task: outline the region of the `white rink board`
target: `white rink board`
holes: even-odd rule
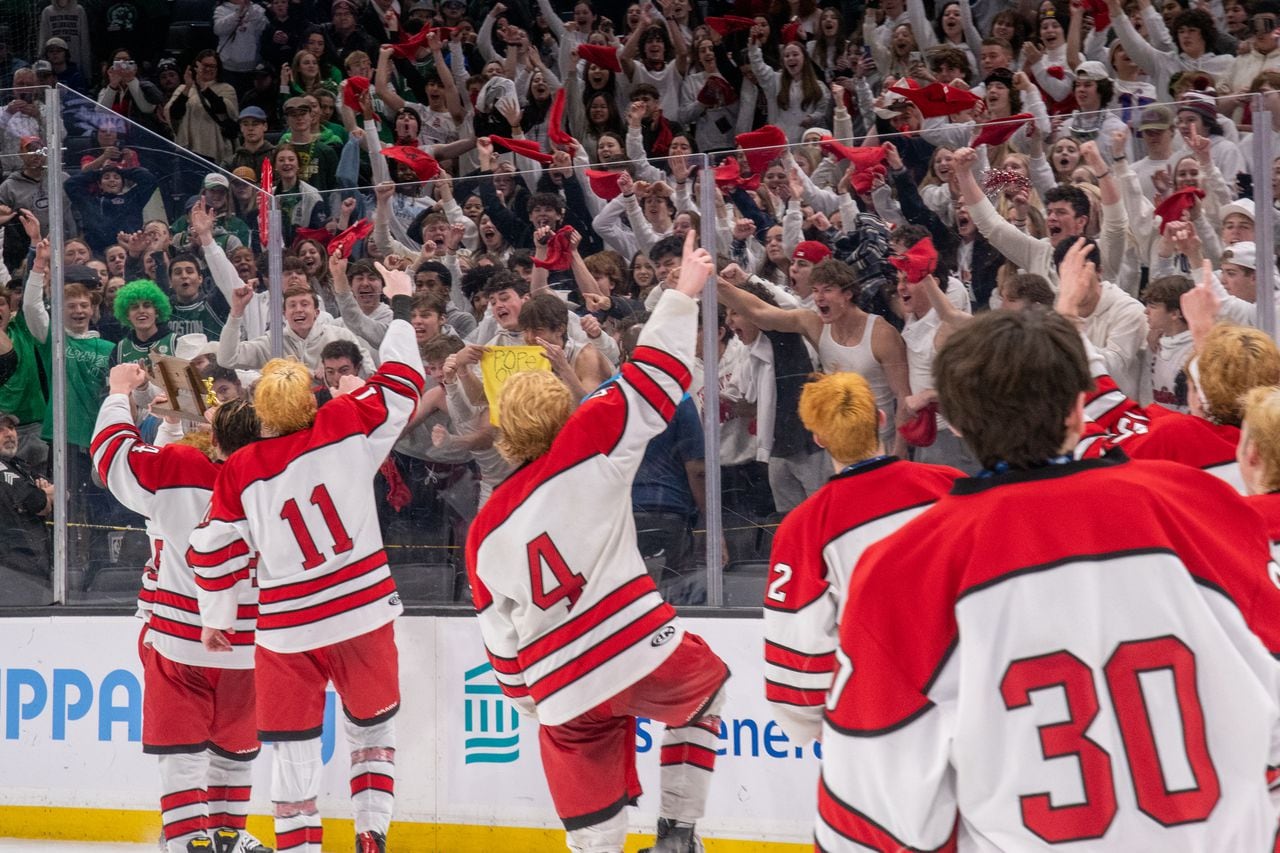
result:
[[[52,806],[155,810],[159,798],[155,759],[141,752],[141,668],[137,655],[138,620],[126,617],[60,617],[0,619],[0,648],[7,650],[0,667],[0,805]],[[558,828],[541,771],[535,724],[517,715],[496,690],[474,617],[404,617],[397,622],[403,704],[398,720],[397,821]],[[726,660],[731,670],[720,757],[702,832],[717,837],[805,843],[811,839],[817,769],[812,747],[792,744],[772,718],[763,696],[761,619],[692,619],[685,623]],[[321,811],[332,816],[349,816],[347,767],[341,713],[330,696],[324,737],[325,773],[321,797]],[[632,823],[638,829],[651,828],[655,818],[661,725],[642,721],[637,739],[638,765],[646,792]],[[269,760],[257,761],[253,813],[268,814]]]

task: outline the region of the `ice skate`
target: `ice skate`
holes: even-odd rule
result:
[[[246,831],[229,829],[220,829],[215,832],[213,837],[216,853],[273,853],[272,848],[267,847],[255,837]]]
[[[366,831],[356,835],[356,853],[386,853],[386,840],[384,835],[375,831]]]
[[[654,846],[642,849],[639,853],[703,853],[704,847],[700,839],[695,832],[695,826],[691,824],[683,824],[664,818],[658,818],[657,839]]]
[[[188,853],[216,853],[216,849],[211,839],[207,837],[198,837],[188,841],[186,849]]]

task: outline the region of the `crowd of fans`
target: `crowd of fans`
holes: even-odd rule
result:
[[[380,511],[394,562],[447,563],[476,507],[510,471],[497,452],[478,367],[486,345],[540,345],[557,375],[581,398],[616,371],[662,287],[675,275],[685,231],[714,232],[721,257],[718,369],[725,513],[729,559],[759,557],[765,529],[823,483],[830,465],[795,411],[800,389],[813,371],[857,370],[877,394],[886,451],[976,471],[980,467],[937,411],[933,353],[964,314],[1053,304],[1059,262],[1079,236],[1096,245],[1097,275],[1079,309],[1084,331],[1126,396],[1186,412],[1191,340],[1179,298],[1207,274],[1228,320],[1254,325],[1258,258],[1253,187],[1278,171],[1252,159],[1251,133],[1269,133],[1280,154],[1280,1],[1270,0],[1024,2],[745,0],[485,4],[460,0],[185,0],[155,9],[144,0],[56,0],[42,12],[36,44],[0,27],[0,221],[9,300],[0,300],[0,456],[46,498],[52,402],[50,322],[67,329],[67,422],[73,521],[131,524],[92,483],[87,446],[109,365],[170,354],[192,359],[221,401],[247,392],[272,352],[259,186],[277,195],[282,218],[284,351],[312,368],[322,401],[347,373],[368,374],[391,316],[373,260],[414,272],[414,323],[433,384],[382,475]],[[650,450],[633,494],[641,545],[675,601],[699,601],[693,534],[705,505],[699,387]],[[63,317],[49,317],[49,209],[66,209]],[[9,539],[8,570],[47,577],[48,543],[36,535]],[[51,503],[28,492],[6,502],[6,527],[41,525]],[[51,192],[45,180],[51,122],[63,135],[64,186]],[[63,84],[62,115],[46,115],[44,87]],[[1254,126],[1252,93],[1262,93],[1270,124]],[[155,387],[135,400],[145,428],[160,428],[146,408]],[[704,183],[714,181],[715,213],[699,206]]]

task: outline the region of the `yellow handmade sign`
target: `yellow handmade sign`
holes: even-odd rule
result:
[[[489,405],[491,423],[497,426],[499,411],[499,397],[509,378],[515,373],[533,370],[548,371],[552,368],[544,350],[541,346],[491,346],[482,354],[480,363],[485,395]]]

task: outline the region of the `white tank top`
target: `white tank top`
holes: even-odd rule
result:
[[[565,356],[570,365],[576,367],[576,362],[578,357],[581,353],[589,344],[567,336],[564,348]]]
[[[830,324],[824,324],[818,348],[823,371],[827,373],[844,372],[857,372],[868,382],[878,408],[885,413],[886,419],[885,427],[880,430],[880,437],[887,448],[892,446],[895,432],[894,422],[896,405],[896,398],[889,386],[885,372],[875,357],[872,346],[873,327],[880,318],[874,314],[869,314],[861,339],[855,346],[845,346],[837,343],[832,336]]]

